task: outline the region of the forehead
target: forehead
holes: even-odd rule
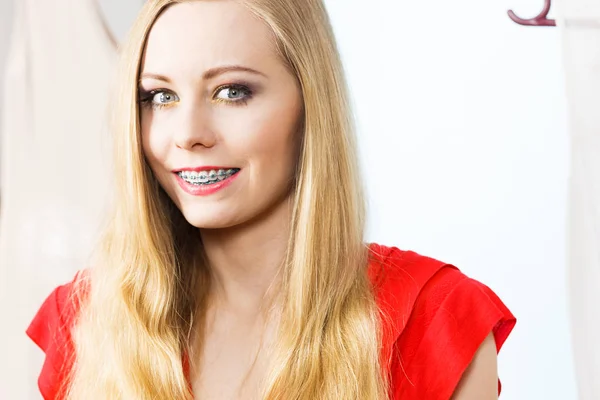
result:
[[[196,70],[200,68],[211,68],[216,64],[241,63],[258,64],[263,61],[276,59],[274,36],[269,27],[242,4],[232,0],[201,0],[174,4],[166,9],[156,20],[148,36],[145,51],[144,64],[149,68],[167,68],[175,66],[179,69],[191,66]]]

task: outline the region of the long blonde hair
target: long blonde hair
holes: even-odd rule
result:
[[[304,130],[294,192],[291,232],[282,273],[282,314],[263,394],[265,400],[314,400],[387,399],[387,380],[379,359],[381,338],[379,316],[367,271],[367,249],[363,242],[364,209],[351,114],[342,67],[327,13],[321,0],[239,0],[272,29],[281,58],[298,78],[304,101]],[[76,350],[75,361],[65,393],[68,399],[184,400],[193,398],[182,364],[183,356],[189,352],[191,330],[195,318],[194,311],[202,308],[210,283],[198,231],[188,223],[161,188],[145,161],[142,151],[137,100],[137,88],[142,56],[149,31],[159,15],[178,0],[153,0],[146,2],[123,47],[112,131],[115,144],[115,192],[110,217],[89,276],[89,288],[81,300],[81,310],[73,334]]]

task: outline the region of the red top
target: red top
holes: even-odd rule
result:
[[[498,297],[486,286],[466,276],[453,266],[412,252],[371,244],[370,249],[369,276],[375,288],[377,304],[388,317],[383,320],[383,335],[382,358],[387,359],[391,356],[390,372],[392,393],[391,400],[446,400],[451,397],[461,377],[483,340],[493,331],[498,352],[516,323],[515,318]],[[39,388],[45,400],[58,400],[57,392],[73,360],[74,349],[69,330],[77,313],[69,297],[74,284],[78,279],[78,275],[73,281],[56,288],[45,301],[27,329],[27,335],[47,354],[38,381]]]

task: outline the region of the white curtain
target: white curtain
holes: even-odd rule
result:
[[[581,400],[600,400],[600,0],[561,0],[556,8],[558,27],[561,31],[568,107],[571,160],[568,233],[568,253],[571,327],[579,396]]]
[[[25,329],[43,300],[56,285],[71,280],[76,271],[86,267],[88,256],[102,221],[108,190],[109,162],[106,151],[109,143],[106,131],[108,92],[116,58],[116,51],[96,11],[94,0],[19,0],[14,3],[16,13],[4,80],[1,137],[2,209],[0,229],[0,399],[14,400],[40,399],[36,384],[44,356],[25,335]]]

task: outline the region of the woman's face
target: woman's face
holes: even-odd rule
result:
[[[171,6],[157,19],[148,37],[140,75],[140,115],[144,154],[154,174],[166,192],[191,224],[199,228],[226,228],[250,221],[280,206],[290,195],[298,155],[302,109],[302,97],[297,81],[276,53],[274,37],[268,26],[243,6],[233,0],[187,2]]]

